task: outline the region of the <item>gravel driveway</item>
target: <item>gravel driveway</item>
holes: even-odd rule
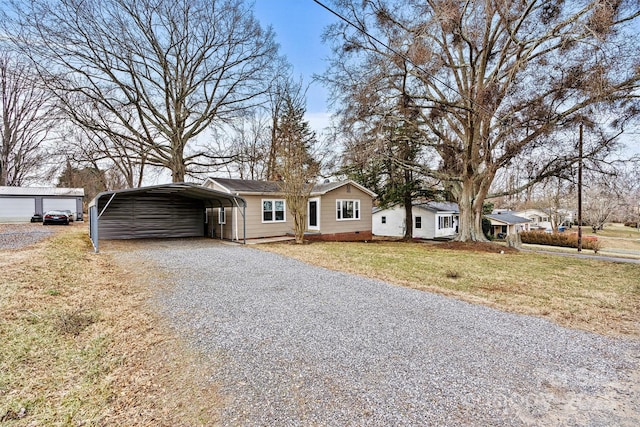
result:
[[[640,424],[639,382],[640,342],[636,340],[617,340],[563,328],[539,318],[511,314],[373,280],[315,267],[285,257],[247,247],[218,244],[195,244],[179,241],[115,255],[129,260],[158,263],[158,283],[176,286],[159,286],[158,299],[160,309],[197,349],[212,355],[217,365],[210,375],[228,401],[221,418],[224,426],[349,426],[462,425],[495,426],[526,425],[635,426]]]
[[[56,232],[55,227],[45,227],[40,223],[33,223],[21,224],[0,224],[0,250],[9,249],[21,249],[33,244],[37,243],[51,236]]]

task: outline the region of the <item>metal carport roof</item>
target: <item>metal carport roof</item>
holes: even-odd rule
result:
[[[151,186],[129,189],[106,191],[98,194],[89,204],[90,230],[90,236],[96,253],[99,251],[99,220],[108,208],[112,201],[120,196],[125,196],[127,197],[140,195],[161,196],[167,195],[168,196],[175,195],[186,198],[200,200],[206,202],[210,202],[210,207],[235,207],[242,208],[243,224],[243,233],[246,237],[246,221],[245,217],[246,201],[241,197],[207,188],[197,184],[191,183],[173,183],[161,185]],[[102,201],[106,202],[99,213],[98,208]]]

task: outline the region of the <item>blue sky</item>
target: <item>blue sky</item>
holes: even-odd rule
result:
[[[271,26],[276,34],[276,39],[280,46],[281,54],[285,55],[294,68],[294,76],[303,76],[305,84],[311,84],[307,93],[307,118],[314,129],[318,131],[328,124],[327,101],[328,92],[321,84],[312,82],[312,74],[320,74],[325,70],[326,64],[325,59],[331,54],[328,46],[322,43],[321,36],[325,27],[337,18],[312,0],[255,0],[254,13],[264,27]]]

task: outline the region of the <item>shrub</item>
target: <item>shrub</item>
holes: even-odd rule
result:
[[[578,247],[578,238],[577,233],[547,233],[536,231],[531,231],[527,232],[521,232],[520,236],[523,243],[576,248]],[[591,236],[583,236],[582,241],[582,245],[583,249],[591,249],[597,252],[600,248],[600,242],[598,242],[597,237]]]

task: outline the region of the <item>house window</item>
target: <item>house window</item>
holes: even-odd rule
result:
[[[285,222],[285,200],[281,199],[277,199],[267,200],[266,199],[262,201],[262,216],[263,222]]]
[[[360,220],[360,200],[337,200],[336,205],[336,220]]]
[[[218,208],[218,223],[221,224],[226,224],[226,216],[225,209],[221,207],[222,208]]]
[[[421,216],[416,216],[415,219],[415,227],[416,229],[420,229],[422,225],[422,220]]]
[[[448,216],[442,216],[440,217],[439,218],[438,227],[439,229],[452,228],[452,217]]]
[[[386,224],[386,216],[382,216],[381,218],[381,222],[382,224]]]

